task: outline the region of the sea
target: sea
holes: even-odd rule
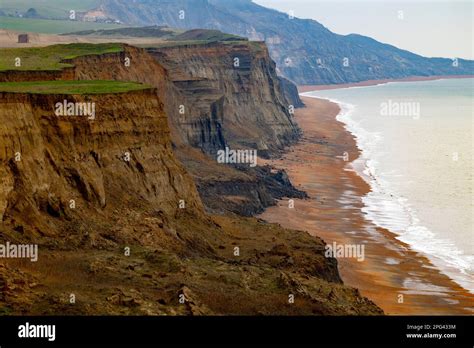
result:
[[[356,138],[361,155],[351,166],[370,184],[371,190],[363,199],[364,205],[363,212],[366,219],[394,233],[400,241],[407,243],[414,250],[428,257],[436,267],[468,291],[474,294],[474,200],[473,191],[474,105],[473,100],[474,78],[462,78],[412,82],[394,82],[364,87],[353,87],[303,93],[307,96],[327,99],[339,104],[342,110],[337,117]]]

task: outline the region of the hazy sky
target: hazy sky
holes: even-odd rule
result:
[[[474,59],[473,39],[474,0],[327,0],[253,0],[258,4],[285,12],[294,11],[295,17],[315,19],[332,31],[341,34],[357,33],[369,36],[378,40],[425,56]]]

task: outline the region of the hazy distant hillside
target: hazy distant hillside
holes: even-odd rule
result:
[[[204,28],[215,29],[257,40],[265,40],[270,49],[271,54],[282,74],[299,84],[316,84],[354,82],[364,80],[390,78],[399,78],[417,75],[421,76],[440,75],[472,74],[474,69],[473,61],[459,60],[457,66],[449,59],[429,59],[374,40],[370,38],[354,34],[345,36],[334,34],[318,22],[311,20],[292,19],[286,14],[257,5],[248,0],[102,0],[102,7],[108,15],[130,25],[165,25],[178,28]]]

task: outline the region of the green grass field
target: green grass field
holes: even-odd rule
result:
[[[0,16],[0,29],[6,29],[18,31],[43,33],[50,34],[57,34],[96,29],[113,29],[122,28],[123,26],[116,24],[111,24],[90,22],[86,22],[65,20],[34,19]]]
[[[82,80],[78,81],[45,81],[23,82],[0,82],[0,92],[20,93],[41,94],[97,94],[120,93],[151,88],[151,86],[138,83],[117,81],[95,80],[85,81],[87,80]]]
[[[60,19],[64,19],[68,18],[70,9],[79,12],[83,12],[95,8],[99,5],[99,0],[0,0],[0,9],[7,14],[14,15],[16,10],[21,13],[25,13],[28,9],[33,8],[37,11],[40,16],[44,18]]]
[[[75,44],[55,45],[45,47],[19,48],[10,48],[0,49],[0,71],[9,70],[59,70],[65,67],[70,67],[70,64],[61,63],[61,59],[71,59],[79,56],[90,55],[95,55],[119,52],[123,51],[123,46],[118,43],[95,44],[83,43],[73,43]],[[21,58],[21,66],[15,66],[15,58]]]

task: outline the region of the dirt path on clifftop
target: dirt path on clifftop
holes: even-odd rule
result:
[[[468,314],[473,312],[470,308],[474,300],[474,296],[459,286],[437,270],[427,258],[411,250],[409,246],[397,240],[393,234],[366,221],[361,211],[362,203],[361,198],[370,188],[354,171],[350,170],[342,158],[345,151],[349,154],[349,161],[353,161],[360,155],[354,138],[335,117],[339,111],[338,105],[325,100],[305,97],[303,100],[307,107],[296,111],[296,119],[304,133],[302,140],[280,159],[266,162],[276,167],[285,169],[296,187],[307,192],[311,199],[295,200],[293,209],[289,209],[287,200],[280,201],[278,205],[267,209],[260,217],[270,222],[278,223],[287,228],[303,230],[323,238],[328,243],[365,245],[365,259],[359,262],[354,258],[338,258],[340,272],[345,284],[358,288],[362,293],[384,309],[387,314],[417,314],[422,315],[435,314]]]

